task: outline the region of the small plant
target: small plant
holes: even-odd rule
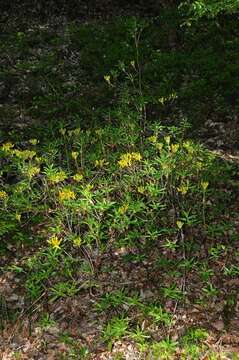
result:
[[[205,329],[197,328],[190,328],[192,329],[188,329],[186,333],[183,337],[182,340],[183,343],[199,344],[204,341],[206,340],[209,335]]]
[[[58,298],[67,297],[71,297],[75,295],[79,292],[79,287],[77,283],[73,281],[74,282],[67,281],[69,282],[60,282],[54,285],[54,287],[50,288],[50,301],[53,302],[57,300]]]
[[[56,322],[50,317],[49,313],[47,313],[43,315],[39,321],[39,326],[44,330],[45,330],[52,326],[55,326]]]
[[[200,270],[199,269],[199,273],[203,281],[207,283],[209,281],[210,277],[212,277],[214,275],[214,271],[212,269],[208,268],[207,264],[203,263]]]
[[[218,289],[215,287],[214,287],[212,283],[208,283],[208,285],[207,286],[202,288],[203,291],[207,297],[212,298],[217,296],[218,294]]]
[[[102,338],[103,340],[111,345],[113,341],[118,340],[123,337],[127,335],[127,332],[129,323],[129,319],[124,317],[114,317],[109,321],[105,327],[102,332]]]
[[[145,307],[145,313],[152,318],[154,322],[159,323],[161,323],[167,326],[171,325],[172,321],[172,317],[170,314],[163,310],[163,308],[159,305],[149,305]]]
[[[163,296],[166,298],[170,298],[174,300],[180,300],[182,299],[184,295],[182,291],[181,290],[177,288],[177,286],[173,284],[167,287],[162,288]]]
[[[210,258],[214,260],[217,260],[226,253],[227,250],[225,245],[221,244],[217,244],[216,246],[210,248],[209,250]]]
[[[138,324],[136,328],[134,331],[129,332],[129,337],[133,340],[139,345],[140,345],[141,349],[145,344],[145,343],[149,338],[150,340],[150,335],[149,335],[143,330],[142,329]]]
[[[100,300],[96,305],[96,309],[101,312],[105,311],[109,309],[117,309],[117,307],[120,311],[120,306],[125,305],[123,304],[127,303],[127,297],[123,290],[119,290],[112,293],[106,293]]]
[[[177,348],[177,343],[168,338],[166,339],[156,343],[153,343],[150,348],[150,358],[157,360],[155,359],[169,360],[173,359],[174,356]]]

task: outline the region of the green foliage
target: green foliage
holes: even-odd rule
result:
[[[103,330],[102,332],[102,336],[103,340],[107,342],[112,344],[112,341],[117,340],[118,340],[127,334],[128,324],[129,320],[128,318],[120,317],[114,317],[108,322],[106,326]]]
[[[183,4],[185,5],[185,4],[189,5],[189,12],[192,17],[192,19],[198,19],[204,16],[208,17],[213,18],[217,16],[222,13],[227,13],[232,14],[236,12],[239,8],[239,4],[237,0],[199,0],[195,1],[189,1]]]

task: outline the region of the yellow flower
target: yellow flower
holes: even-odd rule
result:
[[[133,162],[136,161],[140,161],[142,158],[141,154],[137,152],[131,152],[133,153],[128,153],[122,154],[120,160],[119,159],[118,163],[121,168],[128,167],[132,166]]]
[[[157,136],[153,136],[155,135],[151,136],[147,139],[152,143],[156,143],[157,141]]]
[[[199,161],[197,161],[195,165],[196,167],[196,169],[201,170],[203,167],[203,163]]]
[[[73,152],[72,150],[71,155],[74,160],[76,160],[79,154],[78,152],[74,151]]]
[[[52,248],[56,249],[60,249],[60,245],[62,241],[62,239],[60,239],[55,235],[54,235],[47,241],[52,247]]]
[[[59,197],[60,201],[70,200],[74,200],[76,197],[75,192],[69,189],[65,189],[67,188],[64,189],[60,191],[59,192]]]
[[[182,221],[178,220],[179,221],[176,221],[177,226],[179,229],[183,229],[182,228],[184,224]]]
[[[205,192],[208,187],[209,183],[208,181],[202,181],[201,183],[201,187],[202,187]]]
[[[177,152],[179,148],[179,144],[171,144],[171,149],[172,153],[176,153]]]
[[[70,130],[68,131],[68,135],[71,136],[78,136],[80,133],[81,129],[79,128],[75,128],[77,129]]]
[[[21,220],[21,214],[16,213],[15,217],[18,222],[22,221]]]
[[[33,177],[39,174],[40,172],[40,168],[36,166],[29,166],[26,172],[28,177],[31,179]]]
[[[189,152],[187,153],[191,153],[191,155],[194,151],[193,145],[191,141],[187,140],[188,141],[183,142],[183,147]]]
[[[2,149],[3,151],[8,152],[14,147],[14,146],[15,145],[10,142],[6,142],[8,143],[4,143],[2,146]]]
[[[85,191],[91,192],[89,191],[93,190],[94,186],[91,184],[87,184],[85,189],[87,190]]]
[[[67,177],[66,173],[63,171],[59,171],[53,174],[49,174],[48,177],[49,181],[53,183],[58,183],[64,181]]]
[[[146,189],[142,186],[139,186],[137,189],[137,190],[140,194],[144,194],[145,190]]]
[[[73,178],[74,181],[79,182],[83,179],[83,175],[79,173],[78,173],[74,175]]]
[[[110,75],[106,75],[105,74],[104,79],[110,86],[111,84],[110,78],[111,79]]]
[[[65,128],[61,128],[60,130],[59,128],[59,133],[64,136],[66,133],[66,129]]]
[[[100,128],[95,130],[96,135],[100,136],[98,137],[102,136],[103,132],[103,129]]]
[[[118,212],[120,215],[124,215],[127,211],[129,206],[129,204],[125,203],[127,204],[125,204],[120,207],[119,206]]]
[[[132,165],[132,157],[130,153],[126,153],[126,154],[121,155],[121,157],[119,161],[118,162],[119,166],[122,168],[127,167]]]
[[[142,158],[141,154],[137,152],[132,152],[131,155],[132,159],[136,161],[140,161]]]
[[[98,167],[103,168],[106,163],[105,159],[99,159],[101,160],[96,160],[95,162],[95,166]]]
[[[37,157],[36,155],[35,160],[37,163],[41,163],[43,160],[43,158],[38,156]]]
[[[182,183],[177,189],[181,194],[182,192],[182,195],[184,195],[188,192],[189,188],[189,182],[187,181],[186,183]]]
[[[161,151],[163,147],[163,143],[156,143],[155,146],[158,151]]]
[[[27,150],[14,150],[14,154],[19,158],[23,160],[32,159],[35,155],[36,157],[36,153],[35,151]]]
[[[73,130],[74,135],[77,136],[80,134],[81,130],[80,128],[75,128],[77,129]]]
[[[36,139],[30,139],[29,142],[30,144],[35,146],[36,145],[38,144],[36,143],[40,142]]]
[[[6,200],[8,198],[8,194],[3,190],[0,190],[0,200]]]
[[[82,238],[79,236],[75,237],[73,240],[73,244],[78,247],[80,247],[82,243]]]
[[[167,145],[169,145],[171,140],[171,136],[165,136],[164,139]]]

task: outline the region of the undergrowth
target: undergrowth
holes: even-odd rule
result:
[[[237,165],[227,163],[214,153],[189,137],[190,125],[180,111],[172,112],[173,121],[164,122],[174,105],[179,110],[181,102],[189,97],[197,110],[204,99],[209,108],[212,97],[222,114],[231,90],[221,96],[221,86],[230,79],[226,69],[223,78],[217,78],[213,50],[207,54],[208,62],[200,56],[202,49],[192,49],[191,33],[187,34],[185,44],[192,52],[190,59],[184,64],[187,54],[168,51],[165,43],[157,44],[155,24],[131,18],[115,24],[80,26],[74,23],[68,24],[61,37],[44,29],[12,34],[0,46],[15,62],[13,66],[6,65],[0,75],[4,78],[9,76],[10,82],[17,80],[16,103],[22,106],[23,117],[39,117],[47,127],[37,125],[20,132],[13,129],[3,133],[0,149],[0,218],[1,254],[21,258],[21,251],[30,250],[19,262],[6,264],[1,268],[21,277],[27,306],[25,310],[30,319],[35,311],[35,304],[47,304],[46,309],[40,312],[35,320],[42,331],[55,326],[57,321],[47,307],[68,299],[74,300],[87,292],[91,295],[90,311],[103,319],[98,330],[98,337],[111,351],[118,341],[133,342],[141,356],[147,359],[201,359],[202,355],[212,360],[219,358],[210,344],[210,330],[202,323],[187,325],[183,332],[176,334],[173,330],[183,318],[177,318],[177,308],[191,304],[209,312],[219,299],[222,305],[223,331],[228,329],[236,311],[238,291],[234,289],[227,294],[220,286],[220,280],[235,279],[239,275],[236,223],[238,213],[233,201],[238,197],[237,182],[233,180],[238,172]],[[140,284],[140,276],[133,284],[121,279],[107,290],[101,282],[101,277],[121,272],[120,268],[147,272],[147,284]],[[70,351],[65,358],[90,358],[90,350],[85,343],[80,345],[68,333],[61,333],[61,342],[69,345]],[[12,116],[8,109],[15,111],[10,88],[6,87],[6,102],[2,116]],[[195,60],[195,71],[191,80],[184,76]],[[194,110],[187,101],[184,113],[192,116]],[[210,84],[212,73],[216,77],[217,94]],[[207,70],[210,76],[203,78],[199,73]],[[152,33],[153,45],[149,45],[148,33]],[[226,58],[221,58],[217,66],[222,66]],[[114,359],[120,359],[124,356],[119,352]],[[3,297],[0,307],[7,306]],[[194,91],[200,96],[195,100]],[[233,48],[230,56],[236,56]],[[227,212],[231,206],[230,219]],[[80,65],[77,57],[80,51]]]

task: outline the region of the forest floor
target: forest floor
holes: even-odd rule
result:
[[[214,201],[219,205],[212,223],[192,228],[184,234],[188,243],[185,251],[178,250],[177,245],[160,237],[152,246],[139,246],[133,242],[121,244],[114,242],[114,234],[103,251],[93,247],[72,250],[71,258],[78,258],[74,271],[74,289],[71,293],[59,288],[59,292],[52,293],[46,282],[40,295],[33,300],[28,298],[28,274],[26,269],[28,261],[45,249],[46,244],[40,240],[34,241],[34,237],[52,231],[48,226],[51,216],[29,224],[30,243],[21,239],[21,233],[17,232],[12,242],[12,232],[0,232],[2,239],[0,266],[0,352],[2,360],[23,359],[93,359],[125,359],[129,360],[152,359],[239,359],[239,244],[238,240],[239,222],[238,188],[239,158],[237,126],[238,118],[231,109],[219,115],[211,113],[203,119],[203,126],[194,126],[187,132],[187,136],[201,142],[217,156],[224,178],[211,180],[216,184],[207,200],[208,209],[213,208]],[[76,22],[60,24],[63,18],[57,18],[50,24],[28,24],[9,20],[2,34],[0,63],[2,67],[0,82],[1,95],[0,134],[2,144],[12,140],[24,149],[27,139],[38,138],[45,150],[48,137],[53,144],[55,121],[50,125],[52,118],[70,129],[84,119],[86,128],[95,126],[95,117],[107,122],[108,110],[116,104],[118,94],[104,79],[122,55],[128,63],[132,56],[123,32],[133,24],[121,19],[117,23],[89,20],[83,25]],[[165,108],[150,109],[148,116],[162,116],[169,125],[180,115],[180,105],[169,101]],[[11,180],[5,173],[1,173],[1,185],[12,186]],[[54,271],[54,278],[63,284],[62,275]],[[2,155],[0,164],[6,165]],[[5,219],[3,210],[1,222]]]

